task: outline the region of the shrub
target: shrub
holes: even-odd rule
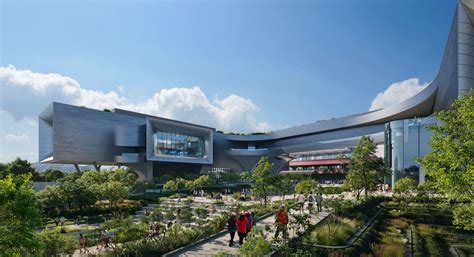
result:
[[[271,250],[271,242],[267,241],[264,234],[264,230],[263,229],[259,227],[255,227],[255,228],[251,230],[248,234],[244,244],[239,248],[239,252],[244,256],[265,256],[269,254]]]
[[[340,187],[333,186],[329,187],[322,187],[320,188],[320,192],[324,194],[340,194],[344,192],[345,191],[343,187]]]
[[[209,213],[208,209],[200,207],[199,207],[194,210],[199,218],[205,218],[208,214]]]
[[[74,252],[76,246],[76,242],[72,239],[53,230],[53,231],[46,230],[38,233],[38,237],[43,247],[43,256],[50,256],[69,255]]]

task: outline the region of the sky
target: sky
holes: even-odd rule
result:
[[[269,131],[382,108],[409,98],[427,86],[436,77],[456,7],[456,0],[359,0],[269,1],[265,0],[183,1],[0,1],[0,162],[7,162],[19,156],[33,162],[38,161],[38,115],[52,100],[97,109],[121,108],[214,127],[219,130],[230,132]]]

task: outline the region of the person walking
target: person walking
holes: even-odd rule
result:
[[[300,192],[299,196],[298,194],[297,200],[300,210],[301,214],[303,211],[305,199],[305,197],[303,193],[304,192]]]
[[[276,230],[274,238],[277,239],[281,231],[283,234],[283,238],[288,238],[287,226],[288,222],[288,213],[285,208],[285,206],[286,205],[282,204],[276,214],[276,219],[275,223],[276,227]]]
[[[233,211],[230,215],[230,217],[227,222],[227,229],[229,233],[230,236],[229,247],[232,247],[234,244],[234,240],[235,234],[237,230],[237,224],[236,213],[234,212]]]
[[[314,207],[315,197],[311,191],[307,198],[308,202],[308,208],[310,215],[312,212]]]
[[[79,247],[80,245],[79,249],[81,254],[84,249],[84,253],[86,253],[88,251],[86,247],[86,239],[81,232],[79,239]]]
[[[248,233],[251,229],[253,225],[253,221],[251,216],[251,212],[250,211],[246,211],[245,213],[245,217],[246,217],[248,222],[247,225],[247,229],[246,233]]]
[[[321,212],[322,210],[322,204],[323,198],[322,193],[320,193],[316,196],[317,212]]]
[[[245,216],[245,212],[243,211],[241,211],[239,217],[236,222],[237,226],[237,230],[239,238],[239,245],[243,245],[243,241],[246,237],[247,233],[247,225],[248,221],[246,217]]]
[[[64,226],[65,220],[65,219],[62,215],[60,219],[61,226]]]

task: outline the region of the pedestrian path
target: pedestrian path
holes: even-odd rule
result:
[[[174,255],[168,255],[173,257],[177,256],[184,257],[191,257],[214,256],[220,253],[224,253],[228,256],[237,256],[239,247],[237,242],[232,248],[228,246],[230,237],[228,233],[224,235],[210,241],[206,241],[201,244],[196,245],[191,247],[184,252],[181,252]],[[274,235],[275,231],[274,225],[275,219],[273,215],[263,220],[258,222],[256,226],[264,226],[268,225],[272,228],[270,231],[266,231],[265,237],[270,241]],[[313,225],[317,224],[330,214],[324,210],[323,212],[312,214],[311,215],[310,223]],[[291,214],[295,214],[296,212],[292,210]],[[294,233],[289,233],[291,238]],[[238,243],[238,238],[236,234],[237,241]],[[305,213],[309,213],[306,210]]]

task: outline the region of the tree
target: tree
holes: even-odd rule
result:
[[[423,183],[418,185],[416,192],[417,192],[416,198],[420,201],[431,201],[434,195],[435,195],[439,192],[438,191],[436,188],[436,184],[431,180],[427,180]]]
[[[274,183],[275,187],[279,192],[282,202],[285,198],[285,194],[291,193],[294,186],[297,180],[300,179],[298,175],[286,174],[284,175],[280,175],[278,179],[277,180],[276,178]]]
[[[5,178],[0,180],[0,252],[8,256],[25,256],[37,253],[40,248],[40,244],[35,233],[36,228],[42,225],[40,209],[36,208],[33,190],[30,182],[31,174],[27,174],[14,176],[10,174]]]
[[[274,177],[270,174],[273,167],[273,165],[270,161],[268,157],[261,157],[255,169],[251,175],[252,181],[253,182],[251,187],[252,189],[252,194],[255,199],[259,200],[263,199],[265,208],[267,207],[267,201],[268,195],[274,181]]]
[[[472,201],[471,203],[461,204],[454,209],[453,212],[453,218],[454,216],[453,224],[459,227],[463,228],[467,230],[474,230],[474,204]]]
[[[110,202],[110,207],[112,207],[117,203],[126,198],[134,183],[136,179],[134,172],[122,169],[116,169],[118,170],[96,171],[87,171],[82,174],[77,180],[78,184],[86,186],[86,190],[90,191],[96,196],[98,200],[105,200]]]
[[[8,174],[18,175],[23,174],[30,174],[35,175],[35,170],[27,160],[22,160],[21,158],[17,157],[15,160],[7,164],[5,170],[5,175]]]
[[[0,179],[1,179],[5,178],[8,173],[7,170],[7,164],[1,163],[0,164]]]
[[[196,188],[201,188],[209,186],[212,186],[215,182],[213,178],[211,176],[207,175],[203,175],[194,180],[194,184]]]
[[[95,183],[102,183],[102,181],[92,182],[94,181],[86,181],[79,179],[88,171],[81,173],[68,173],[66,176],[59,180],[62,183],[58,186],[60,187],[61,197],[69,208],[76,207],[80,208],[82,210],[86,207],[92,205],[99,199],[97,193],[91,190],[91,189]]]
[[[383,159],[378,157],[375,155],[376,149],[376,145],[373,141],[370,136],[362,136],[357,146],[352,153],[348,167],[349,169],[349,173],[353,173],[353,180],[359,181],[363,184],[363,188],[365,193],[365,199],[369,198],[368,197],[368,192],[374,188],[377,182],[377,181],[381,179],[384,173],[384,166]]]
[[[167,190],[176,191],[177,191],[177,185],[175,181],[173,180],[169,180],[163,185],[163,189]]]
[[[43,190],[36,193],[36,199],[39,204],[43,208],[48,208],[59,207],[63,206],[65,201],[64,198],[64,193],[60,186],[55,185],[53,186],[48,186]]]
[[[415,180],[408,177],[404,177],[396,182],[393,189],[393,190],[398,198],[399,196],[400,200],[404,203],[405,210],[408,208],[408,204],[412,201],[415,195],[414,196],[414,191],[415,191],[417,187],[417,183]]]
[[[362,176],[355,172],[350,172],[345,176],[343,187],[348,190],[356,193],[356,199],[359,200],[361,192],[364,190],[364,180]]]
[[[57,181],[59,179],[63,178],[65,176],[64,172],[61,171],[56,169],[49,169],[45,171],[44,174],[45,181]]]
[[[220,182],[227,183],[234,183],[238,182],[241,178],[239,174],[235,172],[226,172],[222,173],[219,179]]]
[[[165,174],[159,177],[155,178],[152,179],[158,184],[164,184],[169,181],[174,179],[175,177],[173,175],[169,174]]]
[[[168,181],[164,184],[163,189],[175,191],[178,191],[182,189],[187,188],[187,184],[189,186],[194,186],[188,183],[190,182],[182,178],[176,178],[178,179]]]
[[[302,192],[306,195],[310,193],[311,192],[319,192],[321,187],[319,183],[315,180],[310,178],[308,178],[299,182],[295,187],[295,193],[299,193]]]
[[[464,204],[471,205],[474,198],[474,103],[474,88],[466,95],[462,96],[454,102],[451,109],[446,111],[442,111],[438,113],[438,118],[442,123],[439,125],[428,126],[432,129],[433,133],[430,143],[432,150],[421,159],[420,162],[428,175],[433,178],[436,184],[437,188],[447,195],[451,199],[466,201]],[[467,224],[471,221],[464,219],[464,215],[455,216],[455,224]],[[457,208],[466,209],[470,209],[461,203]],[[461,225],[467,229],[473,229],[468,226]]]
[[[76,248],[76,241],[70,237],[61,234],[57,231],[51,231],[45,230],[39,233],[38,232],[38,237],[42,245],[43,256],[53,256],[68,255],[72,255]]]

